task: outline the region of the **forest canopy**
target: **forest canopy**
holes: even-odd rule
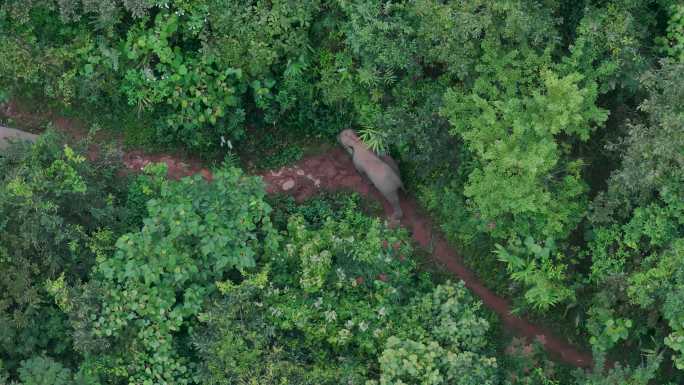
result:
[[[182,150],[216,163],[212,184],[197,176],[178,181],[166,180],[164,165],[150,165],[140,174],[123,173],[120,149],[104,145],[97,159],[88,159],[90,143],[72,143],[54,132],[42,135],[35,145],[13,144],[0,158],[0,384],[341,384],[682,384],[684,380],[684,103],[684,4],[676,0],[479,0],[469,1],[299,0],[0,0],[0,102],[40,105],[125,136],[127,145],[145,150]],[[512,301],[516,312],[548,324],[572,342],[593,352],[593,371],[558,370],[540,353],[525,345],[527,363],[511,358],[497,319],[460,282],[442,279],[419,263],[425,251],[413,247],[405,230],[391,229],[368,213],[358,195],[317,197],[300,205],[266,195],[263,184],[247,171],[249,161],[270,169],[303,157],[303,143],[331,143],[342,129],[353,128],[372,150],[398,159],[404,184],[486,286]],[[383,240],[402,245],[400,250],[383,247]]]

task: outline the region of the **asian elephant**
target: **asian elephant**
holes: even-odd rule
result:
[[[351,154],[354,165],[358,172],[367,176],[372,183],[382,194],[392,206],[394,212],[391,218],[397,220],[402,217],[403,213],[399,203],[398,190],[404,187],[400,177],[398,166],[394,160],[388,156],[379,157],[363,143],[353,130],[349,129],[344,129],[338,136],[338,140],[349,154]]]
[[[2,126],[0,126],[0,151],[6,149],[9,145],[9,141],[28,141],[33,142],[37,139],[37,135],[11,128]]]

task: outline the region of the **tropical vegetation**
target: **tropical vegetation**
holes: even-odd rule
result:
[[[684,149],[684,4],[676,0],[426,0],[404,1],[370,0],[0,0],[0,103],[24,103],[68,115],[126,138],[126,146],[146,149],[185,150],[215,165],[212,184],[199,177],[167,181],[163,165],[152,165],[135,175],[122,168],[120,148],[100,142],[99,156],[91,157],[89,143],[74,143],[51,131],[32,146],[17,143],[0,155],[0,383],[17,384],[537,384],[675,384],[684,382]],[[510,342],[497,319],[460,282],[443,278],[421,263],[426,252],[414,246],[405,230],[387,228],[358,196],[323,196],[299,205],[280,197],[268,197],[260,180],[248,174],[240,160],[263,154],[256,167],[271,168],[302,158],[305,143],[334,144],[335,135],[344,128],[355,128],[370,148],[398,159],[404,182],[470,267],[493,291],[512,300],[518,313],[552,326],[574,343],[592,350],[596,366],[590,371],[556,368],[536,349],[522,363],[506,354]]]

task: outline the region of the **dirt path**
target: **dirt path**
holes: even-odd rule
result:
[[[463,263],[462,259],[454,249],[450,247],[442,234],[435,230],[432,221],[419,211],[418,204],[413,198],[404,196],[401,203],[404,214],[401,224],[411,231],[413,239],[423,247],[433,247],[433,257],[455,276],[464,281],[467,287],[481,299],[485,305],[500,316],[506,328],[531,341],[536,340],[542,343],[550,354],[562,361],[574,366],[586,368],[591,366],[593,362],[591,355],[578,349],[549,331],[522,318],[514,316],[510,313],[510,302],[489,290]],[[302,201],[323,190],[352,190],[381,202],[387,217],[392,212],[391,207],[373,187],[356,172],[350,158],[343,150],[338,148],[324,154],[308,157],[293,165],[261,174],[268,193],[285,193],[293,195],[297,201]],[[201,173],[206,179],[211,180],[211,173],[199,160],[181,160],[176,155],[164,154],[151,155],[138,151],[125,152],[123,159],[126,167],[132,170],[139,170],[147,164],[153,162],[162,162],[167,164],[169,177],[176,179],[181,177]],[[56,116],[48,117],[58,130],[72,137],[82,137],[87,133],[75,120]],[[0,114],[22,120],[35,117],[30,113],[24,112],[15,103],[6,103],[0,110]],[[96,156],[96,150],[89,155]]]
[[[402,197],[401,205],[404,212],[404,217],[400,224],[411,231],[413,239],[423,247],[434,246],[433,257],[454,275],[465,282],[466,286],[482,299],[483,303],[499,315],[507,328],[531,341],[536,340],[542,343],[549,353],[564,362],[577,367],[590,367],[593,361],[591,355],[578,349],[550,332],[510,313],[510,302],[498,296],[483,285],[471,270],[465,267],[458,253],[449,246],[443,235],[436,231],[430,219],[421,213],[415,200],[409,197]],[[375,199],[382,203],[387,217],[392,212],[391,207],[372,186],[356,172],[349,156],[342,149],[336,149],[327,153],[306,158],[293,165],[261,174],[268,193],[285,193],[293,195],[297,201],[301,201],[323,190],[333,191],[347,189]],[[200,173],[207,179],[211,181],[211,173],[197,161],[179,161],[168,155],[148,156],[138,151],[125,154],[124,161],[127,167],[136,170],[151,162],[163,162],[168,165],[170,177],[175,178]]]

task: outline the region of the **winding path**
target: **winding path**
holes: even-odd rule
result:
[[[430,219],[419,211],[417,203],[413,198],[404,196],[401,203],[404,214],[401,224],[411,231],[413,239],[423,247],[434,246],[433,257],[455,276],[464,281],[466,286],[474,293],[481,298],[484,304],[498,314],[506,327],[527,339],[540,341],[551,355],[568,364],[578,367],[587,368],[591,366],[593,361],[589,353],[583,352],[544,328],[533,324],[526,320],[511,314],[509,301],[498,296],[486,287],[463,263],[461,258],[455,250],[449,246],[443,235],[436,231]],[[382,203],[387,217],[392,212],[391,207],[371,185],[356,172],[349,156],[342,149],[335,149],[324,154],[308,157],[290,166],[260,174],[265,183],[267,193],[285,193],[293,195],[297,201],[301,201],[315,194],[321,190],[352,190],[375,199]],[[174,178],[200,173],[207,179],[212,180],[211,172],[198,161],[180,161],[169,155],[147,155],[141,152],[135,151],[124,154],[124,163],[130,169],[138,170],[151,162],[163,162],[167,164],[169,177]]]
[[[413,198],[404,196],[401,203],[404,214],[401,225],[410,230],[414,240],[423,247],[433,246],[433,257],[455,276],[464,281],[466,286],[482,300],[485,305],[499,315],[506,328],[531,341],[536,340],[542,343],[548,352],[561,361],[577,367],[589,368],[593,362],[591,354],[581,351],[545,328],[533,324],[527,320],[510,314],[510,301],[500,297],[485,287],[475,274],[464,265],[462,259],[454,249],[450,247],[442,234],[435,230],[430,219],[419,211],[417,203]],[[297,201],[301,201],[323,190],[352,190],[382,202],[386,217],[392,212],[391,207],[373,187],[357,173],[348,155],[341,149],[335,149],[324,154],[308,157],[293,165],[261,174],[268,193],[285,193],[293,195]],[[208,180],[212,179],[212,173],[197,160],[183,160],[171,155],[152,155],[137,151],[124,152],[123,160],[126,167],[132,170],[139,170],[147,164],[153,162],[162,162],[167,164],[169,177],[176,179],[186,176],[200,173]],[[74,123],[69,119],[58,116],[50,117],[57,129],[74,137],[82,137],[84,133],[73,129]],[[32,119],[31,113],[25,113],[14,103],[6,103],[0,110],[0,114],[15,118]],[[6,136],[17,136],[16,131],[5,129]],[[34,136],[28,133],[21,138],[32,140]],[[97,156],[97,150],[93,150],[88,156]]]
[[[465,282],[465,286],[482,299],[483,304],[498,314],[505,326],[530,341],[536,340],[542,343],[549,353],[564,362],[577,367],[588,368],[594,363],[591,354],[581,351],[545,328],[533,324],[525,319],[512,315],[510,302],[487,289],[474,273],[463,264],[463,260],[454,249],[449,246],[443,235],[436,231],[430,219],[419,211],[417,202],[413,198],[404,196],[400,204],[405,214],[400,224],[410,230],[414,240],[423,247],[434,246],[433,258],[442,264],[452,274]],[[390,205],[370,184],[357,173],[349,156],[339,148],[320,155],[308,157],[291,166],[261,174],[268,193],[285,193],[293,195],[300,202],[322,190],[352,190],[381,202],[387,217],[392,212]],[[185,176],[200,173],[208,180],[212,179],[211,172],[196,160],[182,160],[178,157],[166,154],[152,155],[137,151],[131,151],[124,154],[124,163],[130,170],[139,170],[150,162],[164,162],[168,167],[168,176],[175,179]],[[55,115],[48,117],[58,130],[75,138],[84,136],[83,129],[75,128],[80,125],[75,120]],[[21,121],[33,121],[36,117],[30,112],[24,111],[17,103],[11,102],[0,106],[0,114]],[[0,151],[6,136],[16,137],[18,135],[23,139],[33,140],[36,136],[3,127],[4,131],[0,133]],[[98,156],[96,148],[88,156]]]

